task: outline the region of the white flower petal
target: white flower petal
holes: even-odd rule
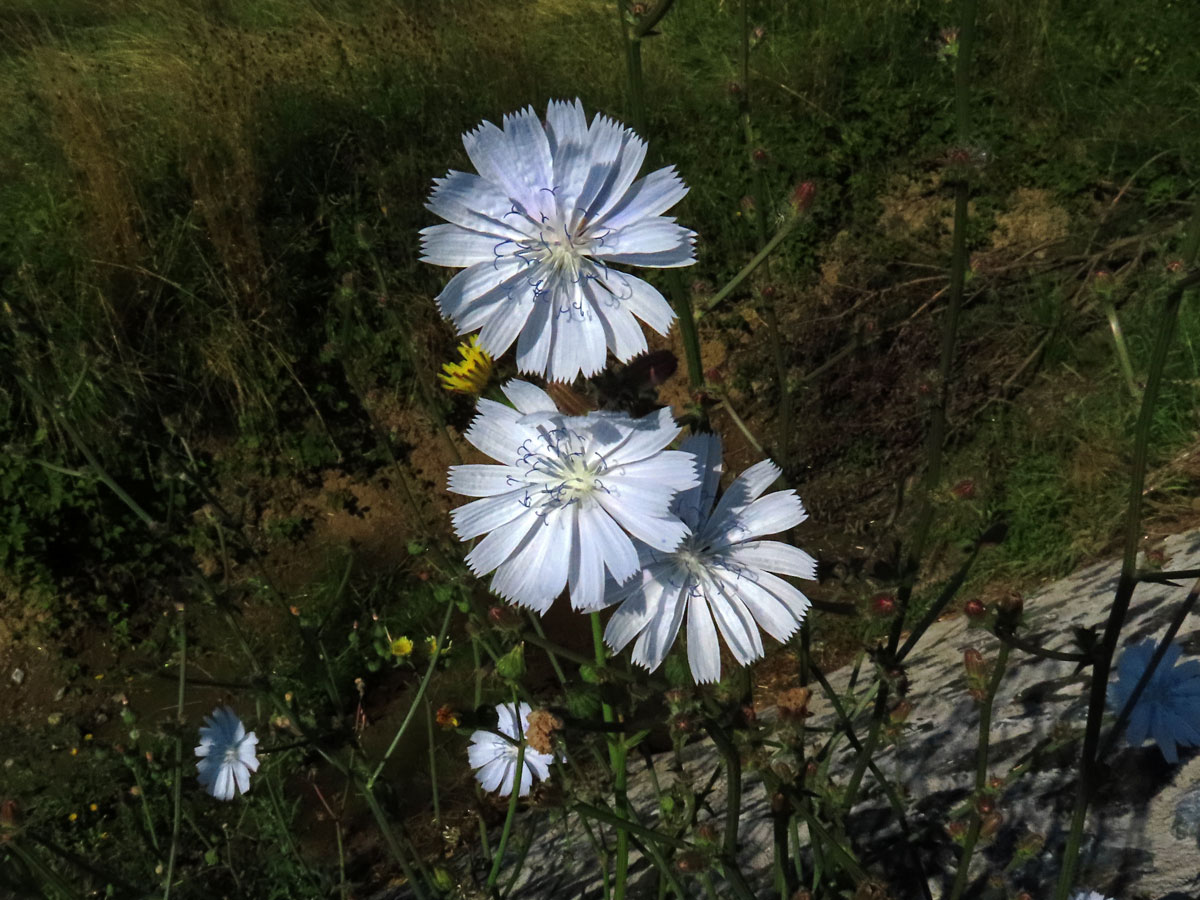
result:
[[[739,476],[723,494],[717,504],[710,521],[715,522],[747,506],[763,494],[781,476],[781,470],[775,463],[768,459],[753,465]]]
[[[633,183],[616,206],[597,221],[597,225],[616,231],[640,221],[658,217],[677,203],[688,193],[688,188],[679,177],[673,165],[655,171]]]
[[[528,265],[523,260],[509,256],[475,264],[456,274],[446,285],[435,299],[441,314],[454,322],[460,334],[472,329],[464,327],[464,322],[478,319],[481,308],[485,313],[495,308],[511,288],[517,285],[524,276]]]
[[[543,188],[550,187],[552,176],[549,165],[549,146],[531,108],[504,118],[504,131],[486,120],[473,131],[464,135],[463,142],[471,162],[483,177],[496,185],[533,218],[540,211],[543,200],[539,195]],[[540,136],[540,147],[536,135],[526,126],[531,118]]]
[[[687,610],[688,583],[685,579],[680,581],[659,584],[660,593],[656,597],[647,589],[647,600],[653,604],[653,612],[635,646],[631,659],[653,673],[662,663],[675,641]]]
[[[590,303],[583,302],[581,311],[570,306],[564,311],[560,309],[553,319],[553,340],[546,377],[550,380],[571,382],[581,372],[588,378],[605,368],[607,347],[604,328]]]
[[[700,591],[715,619],[721,634],[735,659],[743,666],[763,656],[763,645],[752,615],[735,592],[719,579],[705,577],[700,583]]]
[[[449,467],[448,488],[452,492],[471,497],[490,497],[520,490],[524,473],[520,469],[510,466],[486,464],[467,464]]]
[[[784,532],[794,527],[807,519],[807,514],[800,499],[792,489],[772,493],[760,498],[741,511],[739,517],[745,538]]]
[[[520,413],[527,415],[538,413],[557,413],[557,408],[550,396],[543,390],[527,382],[516,379],[512,379],[501,387],[504,394]]]
[[[816,580],[816,561],[804,551],[782,542],[765,540],[735,544],[726,554],[729,558],[746,567],[813,580]]]
[[[540,526],[541,520],[534,514],[528,513],[497,528],[486,535],[466,557],[466,563],[476,575],[485,575],[503,564],[523,542],[531,530]]]
[[[677,466],[677,471],[671,482],[676,490],[691,486],[698,482],[694,457],[682,451],[663,451],[680,433],[681,427],[675,422],[671,408],[662,408],[655,413],[639,419],[625,418],[614,425],[616,440],[606,441],[607,445],[603,451],[609,468],[623,467],[660,454]]]
[[[578,610],[593,610],[602,606],[604,594],[604,559],[600,545],[592,540],[576,517],[576,531],[572,542],[569,570],[570,595],[572,607]]]
[[[499,757],[493,761],[487,764],[477,773],[477,778],[485,792],[493,792],[500,788],[503,782],[508,781],[509,787],[501,792],[504,794],[511,793],[511,778],[506,778],[506,771],[510,765],[507,757]]]
[[[619,652],[642,631],[655,614],[662,594],[662,585],[651,571],[643,570],[641,574],[622,585],[611,584],[605,604],[620,604],[608,621],[604,635],[605,641],[615,652]]]
[[[741,575],[727,570],[717,570],[715,574],[725,585],[728,593],[736,593],[748,608],[761,628],[781,643],[786,642],[800,626],[810,606],[810,601],[797,589],[785,581],[763,571],[752,572]]]
[[[695,233],[677,224],[670,217],[657,217],[652,219],[638,221],[613,232],[603,234],[603,242],[591,251],[591,256],[611,262],[658,268],[692,266],[696,261],[694,250]]]
[[[518,411],[485,398],[481,398],[476,402],[479,413],[464,434],[465,439],[484,454],[503,463],[511,464],[519,458],[518,447],[537,435],[534,429],[520,422],[521,415]]]
[[[451,519],[456,533],[460,540],[466,540],[493,531],[530,513],[521,503],[522,493],[511,492],[506,494],[484,497],[466,504],[451,511]]]
[[[659,334],[666,335],[676,317],[672,307],[659,291],[643,279],[606,267],[600,277],[605,285],[616,299],[638,318]]]
[[[593,222],[600,220],[622,199],[634,180],[644,161],[648,145],[630,130],[606,117],[597,114],[591,125],[590,132],[593,142],[593,154],[599,159],[606,159],[611,147],[616,146],[616,160],[609,167],[603,182],[592,190],[585,189],[585,194],[590,195],[586,206],[588,211],[587,218]]]
[[[573,515],[570,509],[559,509],[551,512],[530,530],[521,548],[498,567],[491,583],[491,589],[500,596],[543,614],[564,589],[567,581],[568,557],[563,551],[570,541]]]
[[[579,530],[584,540],[595,544],[613,579],[618,583],[623,583],[633,576],[640,568],[638,555],[632,541],[602,507],[595,506],[578,510]]]
[[[687,600],[688,607],[687,620],[688,658],[693,677],[697,683],[706,683],[718,681],[720,677],[720,650],[716,630],[707,603],[701,595],[693,593]]]
[[[481,768],[501,756],[509,745],[500,738],[490,732],[482,730],[477,730],[472,734],[468,748],[468,758],[470,766],[475,769]]]
[[[502,293],[498,293],[494,305],[484,307],[485,300],[481,300],[475,316],[464,316],[462,325],[467,331],[479,327],[478,344],[494,359],[499,358],[510,348],[534,311],[537,304],[533,297],[534,285],[523,275],[518,281]]]
[[[434,180],[435,187],[425,207],[450,223],[476,231],[496,234],[499,239],[520,240],[524,235],[515,225],[519,220],[511,214],[512,200],[494,184],[476,174],[451,170],[445,177]]]
[[[648,347],[644,333],[632,313],[623,306],[619,304],[604,308],[599,314],[607,346],[619,361],[625,362],[645,352]]]
[[[554,309],[549,301],[536,302],[518,341],[517,354],[518,371],[525,373],[541,374],[547,372],[554,335],[551,323]]]
[[[445,267],[466,267],[481,263],[491,264],[497,260],[497,249],[506,239],[494,234],[466,229],[454,223],[424,227],[421,231],[422,256],[421,261]]]
[[[588,127],[582,103],[578,98],[574,102],[558,101],[550,101],[547,108],[546,123],[547,138],[556,164],[558,151],[566,145],[586,146],[588,142]]]
[[[699,531],[702,522],[706,520],[712,510],[723,469],[721,438],[715,434],[705,432],[690,435],[680,446],[681,451],[693,454],[698,481],[695,485],[680,492],[673,501],[672,510],[694,531]]]

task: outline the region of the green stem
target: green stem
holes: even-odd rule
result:
[[[980,716],[975,785],[975,797],[980,799],[986,786],[991,722],[994,698],[1007,666],[1010,647],[1002,643],[980,712]],[[971,824],[967,833],[954,884],[950,896],[950,900],[959,900],[967,884],[971,859],[980,834],[982,819],[977,810],[973,810]]]
[[[445,645],[451,615],[455,606],[453,599],[448,602],[440,628],[434,652],[432,654],[426,671],[406,715],[384,755],[366,782],[366,787],[370,792],[381,773],[387,760],[391,757],[410,724],[431,680]]]
[[[1119,363],[1121,369],[1131,396],[1136,402],[1140,397],[1140,393],[1122,330],[1116,310],[1112,302],[1106,300],[1103,304],[1104,311],[1108,319]]]
[[[613,776],[614,808],[621,819],[629,819],[628,799],[626,792],[626,744],[622,735],[608,735],[609,761]],[[624,900],[628,873],[629,842],[627,829],[619,829],[617,835],[617,841],[613,890],[613,900]],[[606,656],[599,614],[594,612],[590,614],[595,661],[598,666],[605,666]],[[617,723],[617,717],[612,706],[602,700],[602,717],[606,724]]]
[[[518,804],[523,773],[526,744],[525,736],[522,732],[516,741],[518,749],[513,783],[505,820],[493,859],[493,863],[486,884],[487,892],[492,892],[499,875]],[[520,717],[520,706],[515,689],[512,695],[512,702],[518,732],[525,726]]]
[[[1172,619],[1166,632],[1160,641],[1145,670],[1140,677],[1133,691],[1120,710],[1116,720],[1111,728],[1098,753],[1099,758],[1106,756],[1127,722],[1136,704],[1141,697],[1170,646],[1183,622],[1190,613],[1200,595],[1200,581],[1190,591]]]
[[[1062,865],[1053,900],[1065,900],[1073,884],[1089,805],[1099,785],[1098,751],[1109,677],[1117,643],[1136,584],[1136,559],[1141,536],[1140,520],[1146,470],[1148,463],[1150,433],[1168,352],[1174,332],[1182,299],[1187,290],[1200,283],[1200,273],[1191,272],[1171,289],[1164,301],[1135,432],[1134,454],[1128,499],[1123,565],[1117,588],[1092,672],[1088,716],[1080,764],[1080,775],[1076,800]],[[1198,197],[1183,255],[1185,265],[1192,266],[1200,249],[1200,201]]]
[[[740,271],[722,288],[703,304],[703,309],[696,312],[695,317],[697,321],[713,309],[723,300],[727,297],[768,258],[771,253],[785,240],[802,218],[799,213],[794,213],[786,218],[774,235],[750,262]]]
[[[406,854],[403,850],[383,810],[374,794],[373,790],[366,782],[361,785],[363,795],[379,827],[391,854],[399,865],[406,880],[413,892],[417,900],[427,900],[427,895],[423,886],[419,881]]]
[[[435,754],[435,747],[432,706],[428,699],[425,703],[428,740],[428,748],[431,790],[435,824],[440,834],[442,828]]]
[[[175,768],[173,790],[173,802],[174,808],[172,834],[164,886],[164,900],[169,900],[182,820],[182,752],[183,744],[182,729],[184,721],[184,700],[186,681],[186,664],[187,656],[186,627],[184,611],[185,607],[181,603],[177,607],[177,626],[179,630],[180,656],[176,717],[176,726],[180,732],[176,738]]]

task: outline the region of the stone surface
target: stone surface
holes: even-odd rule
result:
[[[962,651],[975,646],[992,662],[999,646],[995,638],[960,617],[934,624],[907,660],[912,710],[898,742],[876,756],[881,769],[909,799],[910,846],[878,786],[869,775],[848,823],[865,867],[889,881],[896,900],[918,896],[914,850],[924,863],[933,897],[946,896],[958,851],[944,831],[952,810],[970,795],[974,781],[979,706],[967,694]],[[1074,663],[1037,658],[1014,649],[994,706],[989,774],[1002,777],[1019,765],[1028,770],[1012,779],[997,802],[1005,818],[994,839],[975,854],[969,896],[979,896],[988,874],[1004,868],[1021,837],[1033,831],[1046,837],[1042,853],[1017,872],[1016,885],[1037,897],[1050,896],[1075,798],[1075,761],[1086,716],[1086,674],[1076,674]],[[1122,739],[1107,758],[1110,768],[1087,824],[1078,885],[1126,900],[1195,900],[1200,897],[1200,754],[1184,750],[1179,765],[1167,765],[1156,745],[1128,748]],[[512,896],[534,900],[590,900],[604,896],[596,857],[576,817],[538,811],[534,842]],[[1026,599],[1024,637],[1046,647],[1072,652],[1071,628],[1103,625],[1114,593],[1121,563],[1109,561],[1085,568]],[[744,868],[757,896],[771,896],[772,824],[762,782],[751,772],[742,793],[739,837]],[[1135,593],[1120,647],[1162,634],[1188,588],[1142,583]],[[630,795],[642,821],[653,826],[658,810],[645,762],[631,758]],[[684,749],[686,777],[702,786],[720,763],[712,744],[700,740]],[[1165,569],[1200,568],[1200,531],[1167,540]],[[651,868],[635,851],[629,897],[645,896],[653,880]],[[1200,654],[1200,631],[1195,611],[1178,632],[1185,658]],[[724,821],[724,777],[718,778],[699,820]],[[854,755],[843,738],[834,754],[834,777],[844,780]],[[817,691],[812,704],[812,725],[827,727],[833,722],[829,706]],[[666,789],[673,777],[670,753],[652,760],[659,782]],[[830,682],[849,703],[849,670],[831,674]],[[864,712],[854,722],[860,737],[868,730]],[[717,884],[720,897],[729,896],[728,888]]]

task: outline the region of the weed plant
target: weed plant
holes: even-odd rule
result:
[[[1124,548],[1122,585],[1103,636],[1077,654],[1091,684],[1088,729],[1074,739],[1080,794],[1048,896],[1068,897],[1087,817],[1117,725],[1101,733],[1109,671],[1132,585],[1142,528],[1161,533],[1194,521],[1200,318],[1193,299],[1196,183],[1195,15],[1185,2],[1062,4],[863,0],[772,4],[738,0],[364,3],[357,0],[9,1],[0,18],[0,641],[12,699],[0,708],[0,886],[21,896],[365,896],[388,883],[417,897],[512,897],[536,828],[554,819],[595,853],[605,897],[624,898],[632,850],[649,859],[659,894],[757,897],[763,874],[738,868],[738,802],[744,773],[756,768],[779,799],[770,896],[914,896],[939,879],[952,900],[987,878],[976,848],[990,839],[986,814],[968,812],[951,866],[907,887],[885,866],[866,868],[848,817],[864,785],[894,718],[897,668],[939,611],[1054,576],[1102,550]],[[827,689],[823,671],[856,660],[865,686],[845,703],[834,739],[853,749],[846,771],[801,775],[816,736],[793,722],[747,722],[753,679],[736,666],[717,687],[696,686],[679,646],[651,676],[606,651],[599,630],[559,607],[544,622],[502,602],[465,568],[449,527],[445,466],[462,461],[473,402],[440,390],[435,373],[457,344],[433,302],[445,279],[418,260],[431,178],[471,167],[461,134],[484,118],[576,95],[649,138],[651,165],[674,164],[692,190],[671,213],[701,236],[687,277],[652,278],[680,313],[680,330],[651,349],[673,351],[684,369],[657,394],[635,365],[574,384],[571,403],[671,403],[686,423],[723,432],[737,471],[770,454],[811,511],[801,544],[819,549],[821,606],[759,669],[798,671],[797,690]],[[550,780],[531,802],[485,796],[466,767],[466,738],[497,731],[495,705],[521,700],[565,720]],[[658,820],[638,821],[625,799],[627,773],[664,718],[674,753],[702,735],[717,747],[730,810],[720,830],[698,821],[704,785],[683,783],[658,797]],[[258,734],[261,764],[250,792],[225,805],[195,789],[191,751],[202,716],[228,701]],[[1001,640],[991,668],[974,674],[980,713],[976,797],[986,788],[990,707],[1013,649]],[[756,745],[785,743],[795,768],[760,767]],[[1196,599],[1182,600],[1165,648]],[[498,358],[492,383],[516,373]]]

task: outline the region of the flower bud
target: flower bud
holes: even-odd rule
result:
[[[816,189],[814,182],[810,181],[804,181],[793,190],[790,200],[791,205],[796,212],[802,212],[810,208],[815,197]]]
[[[1007,616],[1018,617],[1022,614],[1024,602],[1022,595],[1015,591],[1009,591],[998,603],[999,611]]]
[[[874,614],[880,617],[886,617],[890,616],[895,612],[897,604],[897,599],[894,594],[886,593],[880,593],[871,598],[871,607]]]
[[[986,679],[988,672],[987,664],[982,654],[976,648],[969,648],[963,653],[964,665],[969,679]]]
[[[447,730],[455,728],[459,725],[459,719],[455,711],[448,705],[441,705],[436,713],[436,721],[439,727]]]
[[[526,671],[524,656],[524,644],[522,641],[496,662],[496,672],[502,678],[509,681],[518,681],[523,677]]]
[[[913,704],[907,700],[902,700],[891,708],[889,715],[890,722],[895,725],[903,724],[907,720],[913,709]]]
[[[945,828],[946,832],[950,838],[956,841],[961,841],[965,836],[967,829],[967,823],[960,819],[948,823]]]
[[[766,150],[761,147],[757,147],[752,153],[753,160],[758,163],[762,163],[768,160],[769,156]]]
[[[975,801],[976,812],[982,817],[992,813],[995,809],[995,799],[989,795],[983,794],[977,797]]]
[[[781,814],[789,810],[790,806],[787,797],[781,792],[775,792],[771,798],[771,811],[776,814]]]
[[[718,832],[712,825],[707,823],[700,826],[697,830],[697,835],[700,840],[709,843],[716,843],[718,839]]]
[[[980,835],[985,838],[994,836],[1004,822],[1004,816],[998,811],[994,810],[982,817],[980,827]]]
[[[676,866],[681,872],[692,873],[704,871],[707,867],[708,863],[705,857],[700,853],[693,851],[687,851],[680,854],[676,861]]]
[[[987,608],[981,600],[977,599],[972,599],[965,604],[964,611],[967,616],[973,620],[978,620],[984,618],[987,614]]]

